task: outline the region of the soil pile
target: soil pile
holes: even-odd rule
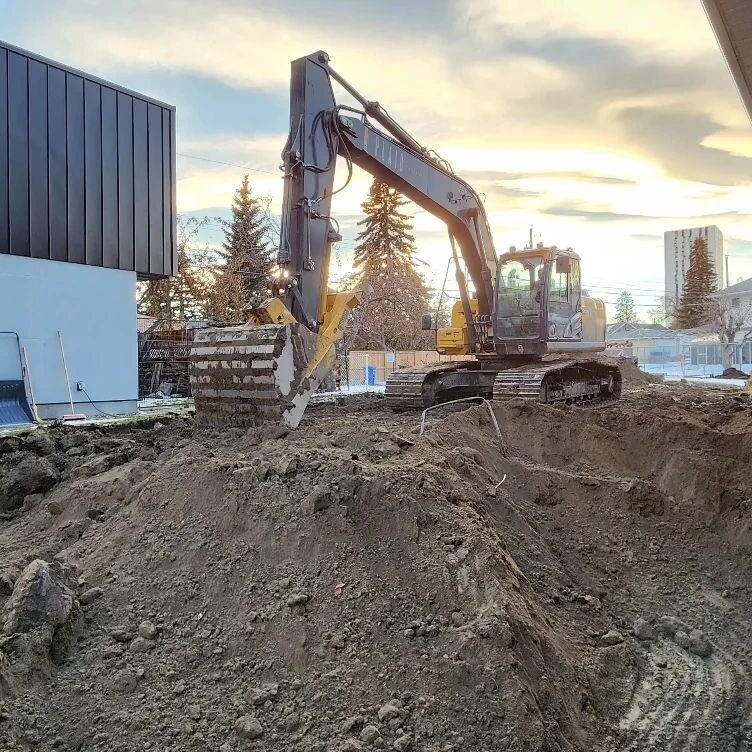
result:
[[[729,367],[722,372],[719,377],[729,379],[740,379],[745,380],[748,378],[748,374],[734,367]]]
[[[425,436],[419,436],[417,415],[391,415],[369,396],[311,408],[299,431],[202,430],[183,418],[143,428],[65,429],[0,441],[0,493],[5,521],[0,524],[0,601],[4,634],[0,641],[0,748],[11,750],[315,750],[337,752],[378,749],[423,751],[498,750],[744,749],[749,702],[747,521],[752,492],[745,470],[752,437],[741,425],[751,412],[745,401],[720,417],[711,397],[698,390],[645,382],[607,410],[564,409],[515,401],[495,406],[503,437],[497,437],[485,407],[431,419]]]

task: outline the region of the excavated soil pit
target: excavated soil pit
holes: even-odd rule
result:
[[[419,415],[391,415],[373,395],[312,407],[298,431],[210,430],[181,419],[146,427],[56,429],[21,440],[0,438],[0,592],[6,634],[0,641],[0,750],[181,750],[478,751],[745,750],[750,744],[750,534],[752,410],[744,397],[634,379],[621,402],[601,409],[556,408],[515,401],[495,406],[503,438],[497,438],[485,407],[430,419],[426,435],[418,436]]]

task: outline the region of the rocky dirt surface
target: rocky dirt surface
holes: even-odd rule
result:
[[[419,415],[391,415],[372,394],[311,407],[298,431],[210,430],[183,418],[106,429],[63,427],[0,440],[0,750],[214,751],[273,750],[449,752],[463,750],[619,752],[657,750],[717,752],[752,749],[752,602],[750,560],[752,407],[745,396],[637,377],[619,402],[599,409],[560,408],[512,400],[494,407],[503,437],[497,437],[485,406],[430,418],[425,436],[418,435]]]

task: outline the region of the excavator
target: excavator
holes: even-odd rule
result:
[[[335,352],[348,312],[361,303],[362,292],[329,292],[328,275],[332,244],[341,240],[338,223],[330,213],[332,197],[346,185],[357,165],[446,223],[459,293],[447,327],[438,327],[432,314],[422,316],[421,328],[434,331],[437,352],[457,358],[423,368],[397,370],[385,381],[385,402],[393,411],[422,410],[437,404],[470,397],[498,398],[521,397],[549,403],[592,404],[619,398],[622,378],[617,366],[585,354],[605,350],[606,316],[604,302],[588,296],[581,283],[580,257],[572,250],[533,244],[497,255],[483,204],[477,192],[438,155],[420,144],[377,102],[368,100],[331,66],[329,56],[323,50],[291,62],[290,131],[282,154],[284,190],[277,269],[271,296],[249,302],[246,324],[197,331],[191,354],[191,381],[198,420],[209,424],[256,426],[272,420],[293,429],[299,424],[311,395],[318,390],[333,368]],[[334,187],[337,157],[344,159],[348,176],[341,187]],[[333,81],[349,94],[359,107],[336,103]]]

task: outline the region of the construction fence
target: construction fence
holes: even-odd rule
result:
[[[389,351],[351,351],[338,354],[335,376],[338,390],[345,391],[381,390],[388,376],[396,370],[419,367],[450,360],[471,359],[471,357],[451,356],[441,355],[433,350]]]
[[[201,320],[159,319],[139,315],[137,324],[138,328],[138,346],[139,400],[156,396],[160,398],[171,397],[191,397],[189,375],[189,357],[195,331],[215,323]]]

